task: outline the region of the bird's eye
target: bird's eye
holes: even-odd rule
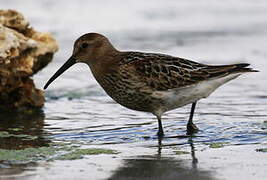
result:
[[[85,43],[85,42],[81,44],[81,48],[87,48],[88,47],[88,43]]]

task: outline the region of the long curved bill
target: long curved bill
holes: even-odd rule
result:
[[[63,73],[70,67],[76,63],[76,60],[72,57],[70,57],[60,68],[48,81],[45,85],[44,88],[45,89],[58,77]]]

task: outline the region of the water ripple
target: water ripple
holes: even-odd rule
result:
[[[97,101],[93,101],[86,97],[82,99],[62,99],[55,101],[51,100],[47,102],[46,107],[47,112],[46,122],[50,126],[45,126],[45,130],[50,132],[52,137],[56,139],[62,139],[77,140],[92,144],[109,144],[128,143],[144,141],[150,141],[157,138],[156,134],[157,130],[157,122],[155,117],[151,114],[133,111],[127,109],[115,103],[105,103],[113,101],[105,96],[93,98]],[[238,97],[225,97],[223,101],[213,103],[213,99],[218,99],[218,97],[211,97],[211,101],[200,101],[195,116],[195,123],[199,126],[200,130],[193,138],[196,143],[221,142],[226,142],[234,145],[247,144],[254,144],[267,142],[267,132],[262,121],[267,117],[262,107],[251,108],[256,103],[243,103],[238,101]],[[170,112],[163,116],[163,123],[166,135],[164,139],[168,144],[188,144],[186,132],[186,124],[189,114],[190,107],[188,106]],[[56,106],[65,108],[60,112],[52,108]],[[233,100],[227,104],[229,98]]]

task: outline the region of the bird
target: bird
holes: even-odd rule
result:
[[[248,67],[251,64],[244,63],[225,65],[209,65],[178,57],[159,53],[154,53],[127,51],[118,51],[105,36],[98,33],[91,32],[83,35],[74,42],[73,52],[71,56],[55,73],[47,82],[44,87],[45,89],[58,77],[74,64],[79,63],[84,63],[88,65],[95,79],[110,97],[119,104],[127,108],[138,111],[149,112],[156,116],[158,123],[158,130],[157,135],[162,138],[164,134],[161,117],[165,112],[179,108],[188,104],[192,104],[189,118],[186,130],[187,134],[191,135],[199,131],[198,127],[193,122],[193,117],[196,105],[199,100],[207,97],[219,87],[229,81],[245,73],[254,72],[258,71]]]

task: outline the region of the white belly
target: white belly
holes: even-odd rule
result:
[[[242,74],[243,73],[238,73],[234,74],[231,74],[227,76],[215,79],[208,80],[192,85],[186,87],[173,89],[166,91],[157,91],[153,93],[153,97],[157,97],[162,99],[165,105],[161,107],[160,107],[153,113],[156,115],[160,115],[167,111],[178,108],[183,106],[197,101],[202,98],[206,98],[207,97],[220,86]]]

